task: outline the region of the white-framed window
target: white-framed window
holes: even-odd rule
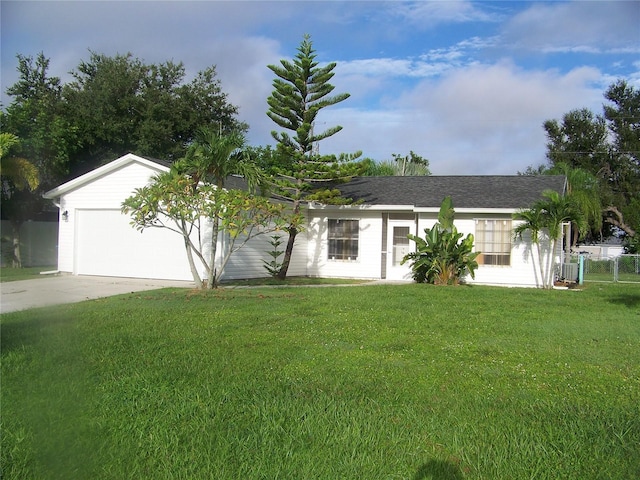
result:
[[[475,234],[475,251],[480,253],[476,259],[479,265],[509,266],[511,258],[511,247],[512,229],[511,220],[505,219],[476,219]]]
[[[329,260],[348,260],[355,261],[358,257],[359,229],[359,220],[332,219],[328,219],[328,256]]]

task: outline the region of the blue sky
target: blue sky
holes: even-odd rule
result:
[[[391,158],[392,153],[406,154],[411,150],[430,160],[433,174],[510,174],[545,161],[545,138],[542,122],[583,106],[601,113],[604,89],[620,77],[640,89],[640,1],[517,2],[417,1],[366,2],[354,1],[161,1],[1,1],[1,80],[4,106],[10,101],[3,92],[17,80],[15,54],[34,55],[42,51],[51,60],[50,73],[69,81],[69,71],[88,58],[89,50],[110,55],[129,52],[148,62],[183,61],[189,75],[215,64],[220,81],[231,102],[239,107],[240,118],[250,124],[249,143],[255,145],[273,144],[270,133],[275,127],[265,114],[274,74],[265,66],[293,56],[305,32],[311,35],[319,62],[338,62],[332,82],[336,93],[350,92],[351,98],[320,113],[316,129],[341,124],[344,130],[320,144],[321,153],[364,151],[364,155],[379,160]]]

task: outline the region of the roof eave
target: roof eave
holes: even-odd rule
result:
[[[121,157],[78,177],[71,180],[48,191],[43,194],[43,198],[48,199],[55,199],[77,188],[117,169],[129,163],[136,162],[141,163],[160,172],[169,171],[169,168],[156,162],[134,154],[129,153]]]

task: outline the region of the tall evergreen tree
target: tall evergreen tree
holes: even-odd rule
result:
[[[273,82],[274,89],[268,100],[269,109],[267,114],[283,131],[272,131],[272,136],[277,142],[278,153],[290,159],[274,170],[273,187],[276,193],[292,201],[294,219],[299,216],[302,202],[314,200],[324,203],[348,203],[348,199],[343,199],[334,185],[362,172],[362,167],[356,160],[361,153],[346,155],[320,155],[316,148],[319,142],[339,132],[343,127],[334,126],[320,132],[314,130],[314,123],[320,110],[346,100],[350,95],[346,93],[331,95],[335,87],[329,83],[334,74],[335,62],[319,67],[309,34],[305,35],[292,62],[282,59],[279,65],[267,66],[277,77]],[[286,278],[298,229],[298,225],[292,224],[287,228],[289,236],[278,278]]]

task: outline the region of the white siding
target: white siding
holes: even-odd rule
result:
[[[119,210],[123,201],[133,194],[134,189],[146,185],[152,177],[162,170],[154,170],[145,165],[135,162],[125,164],[120,168],[83,185],[63,195],[60,199],[60,207],[58,249],[58,267],[59,271],[76,273],[74,262],[74,253],[76,249],[76,226],[77,210],[85,209]],[[63,215],[66,210],[69,216],[65,219]]]
[[[465,280],[471,284],[481,284],[530,287],[543,285],[539,278],[538,257],[536,248],[530,245],[530,237],[526,235],[521,243],[512,241],[511,262],[509,266],[480,265],[475,272],[475,280],[468,276]],[[465,236],[470,233],[475,236],[475,221],[479,218],[485,219],[492,218],[509,220],[510,216],[502,214],[498,215],[489,213],[481,215],[462,214],[456,213],[455,223],[457,230]],[[423,214],[419,221],[419,236],[424,237],[424,228],[431,228],[437,220],[436,216],[427,216]],[[543,243],[540,247],[545,251],[547,244]],[[512,227],[516,226],[517,222],[513,221]],[[545,255],[544,262],[549,258]]]
[[[283,242],[278,249],[284,251],[288,237],[287,232],[281,232],[270,234],[263,234],[253,238],[238,251],[231,256],[225,268],[222,278],[226,280],[269,277],[269,273],[265,270],[263,261],[271,262],[272,257],[266,253],[274,248],[270,244],[272,235],[280,235]],[[287,275],[290,277],[295,276],[307,276],[306,263],[307,237],[305,232],[297,234],[295,242],[293,252]],[[282,261],[283,256],[279,256],[278,261]]]
[[[364,210],[356,207],[352,210],[342,208],[334,210],[327,209],[310,211],[308,231],[309,240],[307,252],[308,256],[308,276],[344,278],[364,278],[377,279],[381,277],[382,225],[382,217],[381,212]],[[328,219],[359,219],[359,236],[358,259],[354,261],[334,260],[328,260],[328,234],[327,229]]]

